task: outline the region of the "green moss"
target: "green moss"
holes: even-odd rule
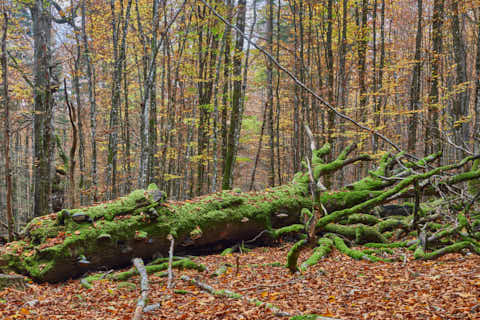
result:
[[[414,254],[415,259],[423,259],[427,260],[430,259],[434,259],[446,254],[451,253],[455,253],[460,251],[465,248],[472,246],[472,243],[469,241],[461,241],[441,248],[437,250],[431,252],[425,253],[419,244]]]
[[[333,246],[333,242],[331,239],[325,238],[321,238],[318,242],[318,247],[315,248],[314,251],[310,257],[301,264],[300,271],[304,271],[311,266],[312,266],[316,264],[324,257],[328,255],[331,251]]]
[[[147,189],[148,191],[152,191],[159,190],[158,186],[154,183],[152,183],[148,185]]]
[[[480,192],[480,179],[476,178],[478,179],[473,179],[468,182],[468,190],[470,194],[475,196],[476,195]],[[478,170],[479,168],[480,160],[478,159],[476,159],[473,163],[471,170]]]
[[[200,271],[205,271],[205,266],[196,263],[188,259],[184,259],[182,260],[176,261],[172,263],[172,268],[181,269],[179,270],[188,269],[194,269]],[[117,273],[109,276],[108,278],[119,281],[123,281],[128,279],[133,276],[138,274],[138,272],[134,267],[128,271]],[[148,274],[154,273],[168,269],[168,262],[156,265],[147,265],[145,268]]]
[[[386,253],[392,255],[395,253],[392,249],[388,248],[380,248],[376,249],[368,249],[362,250],[364,253],[370,255],[374,254],[378,255]]]
[[[215,290],[214,293],[214,295],[231,298],[234,299],[240,299],[244,297],[240,294],[236,293],[226,290]]]
[[[445,227],[448,227],[448,225],[441,224],[441,223],[430,222],[426,224],[428,225],[427,226],[428,230],[435,231],[439,230]]]
[[[384,232],[383,235],[385,238],[385,239],[389,240],[394,236],[394,232],[392,231],[388,231],[390,232]]]
[[[386,231],[392,230],[392,229],[400,227],[403,228],[407,228],[408,226],[409,225],[402,220],[389,218],[390,219],[385,220],[380,222],[375,226],[378,231],[382,233]]]
[[[287,257],[287,268],[293,273],[297,271],[298,271],[297,263],[299,255],[304,246],[307,244],[307,240],[303,239],[295,243],[289,251]]]
[[[338,234],[342,235],[350,239],[354,239],[355,237],[355,227],[351,226],[345,226],[337,224],[332,223],[325,226],[324,229],[327,232]]]
[[[317,224],[317,228],[322,228],[329,223],[338,221],[354,213],[358,213],[374,206],[384,201],[393,195],[405,193],[410,190],[410,186],[416,181],[419,181],[427,179],[444,171],[447,171],[455,168],[462,164],[472,160],[474,157],[467,157],[458,164],[455,164],[438,167],[434,169],[424,173],[412,175],[401,181],[396,185],[387,190],[380,192],[380,194],[372,196],[370,200],[364,201],[359,204],[340,210],[333,212],[319,220]],[[456,183],[477,177],[480,177],[480,170],[469,173],[464,177],[463,174],[459,174],[450,178],[448,178],[453,181],[450,183]]]
[[[221,254],[221,256],[226,256],[233,253],[234,252],[234,248],[227,248],[223,250]]]
[[[92,287],[92,282],[95,281],[100,280],[104,274],[98,273],[86,277],[81,280],[80,282],[83,287],[87,289],[91,289],[93,286]]]
[[[186,294],[191,294],[192,292],[187,290],[183,290],[177,289],[173,291],[175,292],[173,293],[185,295]]]
[[[407,246],[408,242],[406,241],[401,241],[403,242],[385,243],[368,243],[364,245],[365,247],[374,248],[402,248]]]
[[[331,223],[325,226],[324,229],[325,231],[342,235],[350,239],[355,239],[356,243],[360,244],[370,242],[386,242],[385,238],[376,228],[359,224],[360,225],[349,226],[345,226]]]
[[[141,231],[136,231],[135,235],[135,239],[138,240],[143,240],[147,238],[148,236],[148,232],[147,232],[140,230]]]
[[[355,227],[355,242],[358,244],[362,244],[370,242],[375,242],[386,243],[387,241],[386,239],[376,228],[362,225],[359,225]]]
[[[378,223],[379,221],[380,220],[376,217],[372,215],[368,214],[353,214],[347,217],[347,224],[359,224],[357,223],[368,225],[374,225]]]
[[[363,259],[371,261],[386,261],[385,259],[379,258],[375,256],[367,254],[359,250],[355,250],[348,247],[345,243],[343,239],[337,236],[333,236],[333,241],[336,248],[341,252],[353,258],[358,260]]]
[[[286,234],[290,233],[294,233],[301,232],[305,231],[305,226],[301,224],[295,224],[288,226],[277,229],[272,231],[272,235],[275,239],[280,237]]]

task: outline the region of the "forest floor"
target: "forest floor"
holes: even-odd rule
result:
[[[268,307],[252,305],[244,299],[232,299],[213,296],[180,279],[180,275],[184,274],[210,285],[218,290],[227,289],[248,297],[271,303],[280,309],[293,315],[315,314],[342,319],[480,319],[480,257],[473,255],[450,254],[433,261],[415,261],[409,252],[397,249],[401,261],[391,263],[356,261],[336,251],[303,274],[290,275],[287,269],[277,262],[284,263],[290,244],[284,242],[275,247],[258,247],[244,254],[236,253],[227,256],[213,255],[196,257],[192,259],[207,266],[207,271],[175,270],[175,290],[166,288],[167,278],[149,274],[150,288],[149,303],[162,303],[161,309],[144,314],[144,319],[278,319]],[[131,319],[139,294],[139,276],[129,279],[136,287],[109,280],[94,281],[92,289],[83,288],[78,279],[59,284],[28,284],[25,291],[6,289],[0,292],[0,319]],[[213,273],[221,266],[226,264],[230,265],[222,275],[214,277]]]

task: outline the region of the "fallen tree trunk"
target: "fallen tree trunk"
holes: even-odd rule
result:
[[[68,210],[33,219],[24,231],[22,239],[0,248],[0,269],[25,274],[38,281],[56,282],[83,275],[87,272],[126,266],[135,257],[148,260],[155,256],[167,255],[170,243],[169,236],[175,237],[175,252],[190,251],[218,247],[253,238],[260,233],[275,238],[287,233],[301,233],[306,231],[301,218],[302,209],[318,209],[321,202],[327,213],[316,222],[316,233],[322,237],[319,242],[323,246],[333,243],[339,250],[355,257],[369,257],[366,253],[353,254],[338,235],[359,244],[371,242],[386,246],[393,233],[392,229],[409,232],[409,217],[383,219],[365,215],[376,206],[403,197],[410,196],[416,183],[433,195],[436,191],[447,194],[453,185],[480,177],[480,169],[474,166],[471,170],[453,174],[451,170],[457,170],[478,157],[470,157],[457,164],[436,168],[427,166],[440,155],[432,155],[414,163],[404,160],[401,155],[385,154],[375,171],[371,171],[367,177],[337,191],[323,191],[317,201],[313,201],[310,192],[308,173],[298,173],[292,183],[260,192],[223,191],[184,202],[165,201],[165,195],[152,184],[147,190],[138,190],[123,198],[93,207]],[[311,162],[312,174],[316,182],[323,176],[355,162],[369,160],[368,156],[362,155],[355,158],[347,158],[355,146],[350,146],[332,162],[324,163],[321,159],[331,151],[327,145],[314,152]],[[446,232],[444,238],[460,237],[463,244],[443,250],[450,253],[455,249],[473,248],[474,253],[478,246],[478,233],[474,232],[476,220],[460,221],[471,232],[462,235],[463,228],[456,228],[450,233]],[[422,212],[425,223],[433,223],[426,216],[435,211],[424,204]],[[439,254],[425,254],[426,246],[423,252],[418,251],[418,258],[435,257]],[[328,249],[320,249],[317,253],[329,253]]]

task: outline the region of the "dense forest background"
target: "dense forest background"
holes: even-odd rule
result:
[[[401,149],[420,157],[443,149],[442,163],[449,163],[479,151],[480,101],[480,2],[449,0],[288,0],[200,0],[78,0],[56,2],[47,0],[0,0],[0,19],[1,110],[0,211],[3,231],[10,222],[18,229],[32,218],[66,207],[77,207],[113,199],[154,182],[172,198],[182,200],[223,189],[256,190],[289,182],[310,150],[304,127],[305,122],[311,127],[318,145],[328,142],[333,146],[331,160],[349,143],[356,142],[360,153],[368,153],[378,160],[385,151]],[[368,164],[363,164],[327,177],[323,183],[331,189],[355,180],[369,172]]]

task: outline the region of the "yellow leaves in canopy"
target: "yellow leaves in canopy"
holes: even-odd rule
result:
[[[167,181],[173,180],[176,179],[180,179],[184,177],[180,175],[168,174],[168,173],[164,175],[164,180]]]

